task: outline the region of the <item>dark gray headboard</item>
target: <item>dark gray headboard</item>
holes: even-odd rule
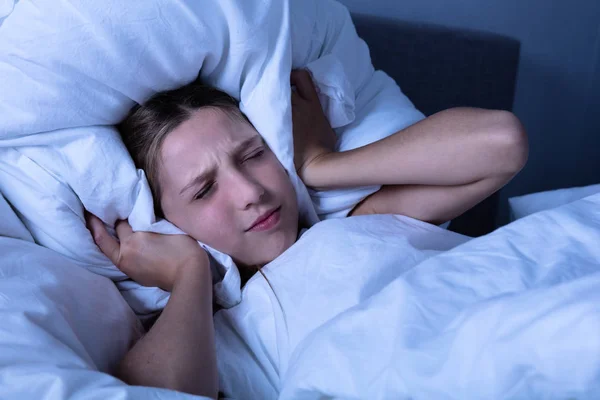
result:
[[[427,115],[452,107],[466,106],[496,109],[512,110],[521,44],[517,40],[495,34],[400,21],[355,14],[353,18],[358,33],[368,44],[375,67],[384,71],[396,80],[405,94],[410,98],[417,108]],[[451,230],[472,236],[477,236],[490,232],[496,228],[496,217],[498,205],[497,193],[452,222]]]

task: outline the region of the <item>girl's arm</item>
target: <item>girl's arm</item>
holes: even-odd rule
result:
[[[212,284],[208,256],[193,239],[182,235],[162,235],[132,231],[127,222],[121,221],[117,225],[118,242],[110,236],[99,219],[90,215],[88,219],[88,225],[96,243],[107,257],[130,277],[146,286],[158,286],[171,292],[171,296],[163,312],[148,333],[140,339],[126,355],[117,368],[116,376],[128,384],[166,388],[217,399],[218,388],[212,307]]]
[[[307,186],[320,190],[371,185],[385,185],[380,191],[367,198],[353,210],[353,215],[372,213],[388,213],[401,214],[434,223],[446,221],[459,215],[496,191],[509,181],[525,165],[528,150],[526,133],[518,119],[510,112],[468,108],[457,108],[443,111],[377,142],[347,152],[333,152],[334,134],[321,109],[315,89],[307,72],[295,71],[292,75],[292,81],[298,89],[291,100],[294,119],[295,160],[298,173]]]
[[[357,149],[343,152],[325,152],[306,167],[303,176],[308,186],[323,189],[375,185],[404,185],[409,184],[455,186],[478,181],[496,175],[512,174],[523,164],[527,154],[525,133],[519,121],[510,112],[463,108],[455,108],[438,113],[388,137]]]
[[[218,388],[212,312],[212,283],[209,274],[196,266],[190,265],[190,269],[183,273],[174,284],[168,304],[148,333],[140,339],[122,360],[116,372],[118,378],[131,385],[161,387],[213,398],[217,398]]]

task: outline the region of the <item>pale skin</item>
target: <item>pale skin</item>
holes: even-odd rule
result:
[[[162,288],[172,293],[165,308],[151,329],[128,352],[115,371],[115,376],[129,384],[167,388],[217,399],[218,382],[212,313],[212,283],[207,254],[191,237],[183,235],[167,236],[144,232],[133,232],[127,222],[121,220],[116,227],[119,242],[110,236],[98,218],[88,213],[87,218],[88,226],[96,243],[105,255],[122,271],[142,285]]]
[[[117,224],[118,242],[109,236],[100,220],[93,216],[89,217],[88,225],[97,244],[116,266],[142,285],[161,287],[171,292],[171,298],[154,326],[128,353],[115,374],[129,384],[163,387],[216,398],[218,389],[212,319],[210,272],[206,253],[197,245],[196,239],[232,256],[240,266],[263,264],[271,261],[293,244],[298,234],[298,211],[294,192],[285,171],[251,125],[244,121],[233,119],[215,109],[201,109],[169,134],[162,146],[160,180],[164,190],[160,198],[165,217],[191,236],[169,236],[133,231],[125,221]],[[344,153],[334,152],[335,135],[322,111],[311,77],[304,71],[294,71],[290,79],[297,89],[292,98],[296,170],[307,186],[322,189],[382,184],[383,188],[354,207],[350,215],[381,213],[400,214],[433,223],[441,223],[461,214],[502,187],[524,166],[527,158],[527,137],[518,119],[508,112],[463,108],[443,111],[375,143]],[[280,209],[280,222],[271,230],[258,232],[248,229],[259,216],[272,209]]]
[[[382,189],[364,200],[352,211],[350,215],[379,214],[399,214],[438,224],[455,218],[498,190],[517,174],[527,162],[528,142],[524,128],[516,117],[508,112],[466,108],[457,108],[443,111],[375,143],[348,152],[333,152],[335,134],[320,109],[318,97],[309,74],[304,71],[294,71],[292,81],[298,89],[292,96],[294,118],[301,127],[304,135],[295,135],[295,146],[303,151],[295,157],[297,171],[307,186],[322,189],[375,185],[383,185]]]

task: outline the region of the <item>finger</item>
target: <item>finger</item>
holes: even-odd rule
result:
[[[290,81],[291,85],[294,85],[294,82],[297,78],[298,72],[301,70],[297,69],[294,69],[296,70],[292,70],[290,74]]]
[[[298,86],[298,82],[302,79],[302,70],[293,70],[290,76],[290,81],[292,93],[294,94],[300,95]]]
[[[297,70],[292,73],[293,84],[295,85],[300,96],[308,100],[313,100],[318,99],[318,95],[310,73],[306,70]]]
[[[302,80],[303,70],[293,70],[290,75],[290,83],[293,89],[293,91],[297,91],[297,85],[300,80]]]
[[[301,99],[298,93],[294,92],[292,92],[291,96],[291,100],[292,106],[296,106],[300,103]],[[294,108],[291,110],[294,111]]]
[[[298,80],[302,79],[303,74],[307,73],[307,70],[303,69],[295,69],[291,71],[290,78],[290,82],[293,86]]]
[[[87,214],[86,219],[88,223],[88,227],[96,244],[100,249],[110,260],[114,265],[118,265],[120,250],[120,245],[107,231],[102,221],[92,214]]]
[[[120,241],[122,241],[126,239],[133,234],[133,231],[127,220],[119,220],[116,224],[115,228],[117,236],[118,237]]]

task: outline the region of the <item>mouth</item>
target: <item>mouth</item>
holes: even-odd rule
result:
[[[245,232],[253,232],[266,231],[271,229],[275,227],[278,223],[280,219],[280,214],[281,206],[266,212],[258,218],[254,222]]]

